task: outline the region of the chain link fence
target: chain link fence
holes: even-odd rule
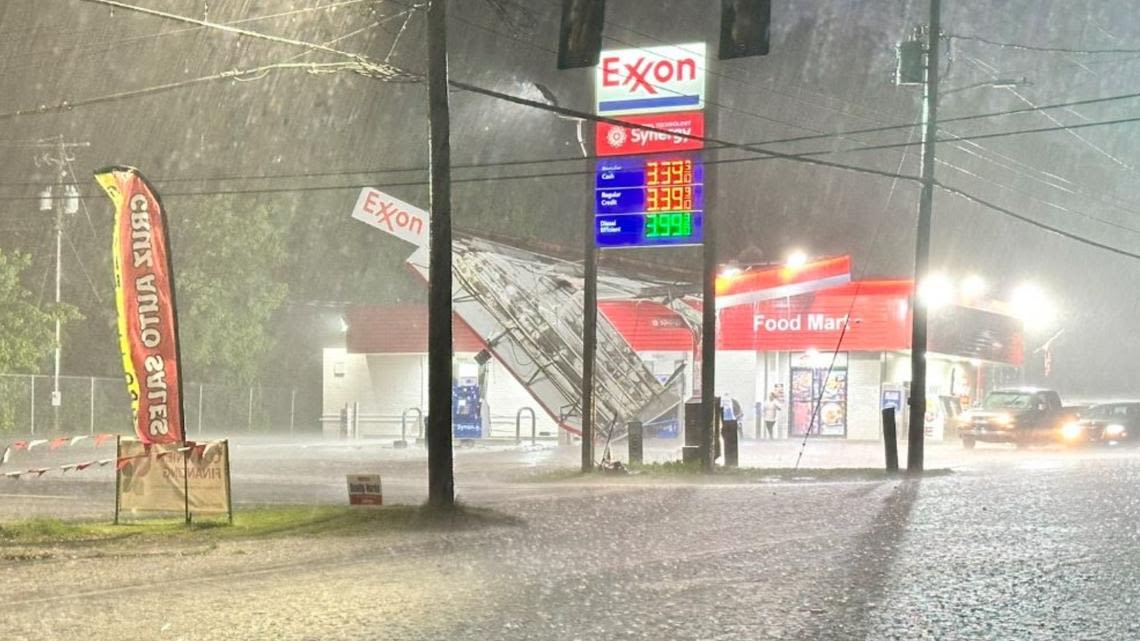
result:
[[[104,432],[127,433],[133,431],[130,402],[125,383],[119,378],[60,376],[58,408],[53,406],[53,379],[47,375],[0,374],[0,434],[73,435]],[[187,383],[183,385],[186,435],[209,434],[262,433],[289,434],[319,429],[315,419],[319,412],[319,398],[289,388],[257,386],[243,387],[225,384]]]

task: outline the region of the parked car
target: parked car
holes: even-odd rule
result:
[[[1111,445],[1128,444],[1135,445],[1140,444],[1140,402],[1130,401],[1098,404],[1082,412],[1079,419],[1066,424],[1062,429],[1063,440],[1069,444],[1100,444]]]
[[[1019,447],[1055,443],[1062,440],[1065,426],[1078,419],[1077,409],[1064,407],[1057,391],[1032,388],[1010,388],[994,390],[987,395],[980,407],[964,413],[959,419],[959,435],[965,448],[972,449],[977,442],[1012,443]]]

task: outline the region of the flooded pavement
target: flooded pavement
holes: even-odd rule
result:
[[[106,555],[84,545],[53,551],[49,559],[5,559],[0,588],[6,607],[0,619],[11,639],[591,639],[1134,639],[1130,607],[1139,596],[1135,547],[1140,506],[1135,491],[1140,471],[1132,452],[961,450],[932,447],[930,460],[956,458],[959,472],[920,480],[756,482],[557,479],[540,471],[558,468],[573,451],[498,449],[461,451],[457,465],[462,500],[519,518],[519,524],[458,531],[379,533],[375,536],[271,539]],[[312,460],[272,455],[280,443],[236,445],[235,493],[245,497],[336,501],[333,475],[383,457],[354,446],[312,446]],[[385,451],[386,486],[413,501],[423,489],[422,462],[414,451]],[[158,592],[180,604],[142,625],[130,616],[139,599],[153,599]],[[73,477],[45,488],[62,496],[82,486]],[[24,500],[61,506],[64,500],[29,497]],[[844,457],[860,457],[858,445]]]

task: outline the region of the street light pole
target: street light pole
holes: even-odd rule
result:
[[[75,158],[68,156],[70,148],[89,147],[89,142],[68,142],[61,136],[51,138],[10,143],[3,146],[27,147],[50,150],[35,158],[35,166],[48,165],[57,171],[55,182],[40,193],[39,211],[44,212],[51,210],[54,214],[55,250],[55,303],[53,367],[51,402],[53,413],[53,428],[58,433],[60,426],[60,411],[61,399],[59,386],[61,363],[61,319],[58,312],[61,302],[62,264],[62,226],[64,214],[74,214],[78,209],[78,193],[73,184],[65,184],[70,174],[70,161]],[[33,393],[33,419],[35,397]]]
[[[438,507],[451,507],[454,503],[454,478],[451,422],[453,348],[452,337],[452,253],[448,72],[446,33],[446,0],[431,0],[428,12],[428,71],[430,196],[429,283],[429,362],[428,402],[429,412],[427,432],[429,491],[429,504]]]
[[[923,470],[926,402],[926,367],[928,307],[918,295],[919,285],[928,274],[933,196],[935,181],[935,144],[936,140],[940,47],[940,0],[930,0],[930,19],[927,31],[927,39],[923,109],[922,184],[916,239],[913,304],[912,309],[911,379],[907,466],[908,472],[919,473]]]

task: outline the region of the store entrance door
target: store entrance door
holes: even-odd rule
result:
[[[832,354],[808,354],[793,358],[791,370],[789,431],[792,436],[807,436],[845,437],[847,429],[847,358],[845,353],[837,354],[832,364]]]

